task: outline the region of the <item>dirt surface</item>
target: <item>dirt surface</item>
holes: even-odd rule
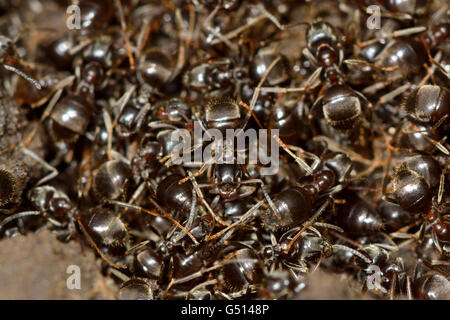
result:
[[[351,288],[351,284],[346,278],[344,274],[332,274],[321,270],[317,270],[308,277],[308,282],[307,286],[295,299],[314,300],[363,300],[374,299],[370,296],[362,293]]]
[[[43,230],[39,232],[0,241],[0,255],[2,259],[0,271],[0,299],[116,299],[117,289],[111,279],[103,276],[94,254],[89,250],[83,250],[77,242],[60,243],[50,231]],[[67,273],[69,265],[75,265],[80,267],[81,282],[80,289],[68,289],[67,282],[74,272]]]

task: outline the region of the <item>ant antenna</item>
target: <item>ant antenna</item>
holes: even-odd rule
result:
[[[6,65],[5,63],[4,68],[15,73],[20,76],[26,80],[30,82],[39,90],[43,89],[42,88],[38,81],[24,73],[24,72],[10,65]]]

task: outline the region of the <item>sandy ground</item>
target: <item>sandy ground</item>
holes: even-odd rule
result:
[[[0,240],[0,256],[2,260],[0,270],[0,299],[116,299],[117,289],[112,280],[102,275],[96,258],[91,250],[83,250],[77,242],[61,243],[48,230],[43,230],[38,233]],[[67,281],[75,273],[67,273],[69,265],[75,265],[80,267],[80,289],[68,289]],[[72,284],[77,284],[73,281],[68,281]]]

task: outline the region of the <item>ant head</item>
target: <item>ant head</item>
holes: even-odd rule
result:
[[[6,59],[5,58],[9,55],[13,55],[14,53],[14,45],[11,39],[2,35],[0,35],[0,60]]]

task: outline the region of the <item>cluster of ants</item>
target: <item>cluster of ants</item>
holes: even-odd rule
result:
[[[450,242],[449,145],[447,141],[450,125],[450,9],[447,1],[392,1],[348,0],[344,1],[216,0],[78,0],[22,0],[0,2],[0,237],[7,238],[25,235],[47,227],[62,241],[76,241],[91,246],[102,262],[105,273],[114,277],[120,286],[119,299],[297,299],[308,286],[308,275],[319,269],[347,278],[349,288],[382,299],[423,299],[450,298]],[[175,130],[192,131],[195,122],[223,133],[230,129],[242,132],[249,128],[265,129],[280,143],[279,170],[270,176],[260,174],[266,163],[236,162],[238,150],[228,150],[233,156],[225,163],[175,164],[172,134]],[[206,141],[182,153],[218,148],[215,141]],[[68,16],[65,9],[76,4],[79,16]],[[78,18],[78,28],[67,28],[66,19]],[[379,18],[379,28],[369,28],[366,21]],[[373,17],[367,9],[374,4],[380,11]]]

